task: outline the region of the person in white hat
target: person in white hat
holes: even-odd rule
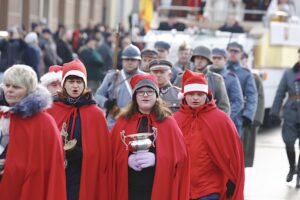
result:
[[[52,101],[51,94],[43,87],[39,86],[37,76],[33,69],[29,66],[23,65],[14,65],[5,71],[4,76],[3,84],[0,88],[0,186],[0,199],[42,199],[46,200],[59,199],[63,200],[66,199],[66,191],[63,152],[59,131],[54,120],[50,115],[43,111],[52,105]]]
[[[217,108],[206,80],[204,74],[186,70],[183,75],[183,81],[182,90],[179,96],[182,100],[179,110],[173,115],[182,131],[188,149],[190,161],[190,195],[189,199],[197,199],[202,200],[207,199],[216,200],[228,198],[236,200],[244,199],[243,193],[244,187],[244,164],[242,144],[235,127],[229,116]]]
[[[62,72],[62,66],[56,65],[54,65],[49,67],[49,71],[40,78],[41,85],[42,85],[47,88],[50,93],[51,93],[53,97],[57,96],[57,92],[61,90]]]
[[[111,157],[108,127],[102,110],[97,105],[93,99],[91,90],[87,86],[87,72],[85,67],[79,59],[64,64],[62,68],[62,80],[61,82],[62,90],[58,92],[58,99],[48,111],[56,121],[58,127],[64,135],[64,142],[66,165],[66,177],[67,199],[75,199],[79,200],[92,199],[110,199],[111,192],[109,183],[111,166]]]

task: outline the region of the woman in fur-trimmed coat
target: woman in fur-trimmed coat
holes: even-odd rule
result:
[[[11,200],[19,200],[40,199],[49,200],[58,199],[62,200],[66,199],[66,192],[63,154],[61,138],[59,131],[53,118],[43,110],[51,105],[51,94],[44,88],[37,85],[37,78],[36,74],[31,67],[24,65],[14,65],[5,71],[3,85],[0,89],[0,171],[0,199]]]

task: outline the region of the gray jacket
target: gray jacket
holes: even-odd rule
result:
[[[119,108],[123,108],[127,106],[128,104],[132,99],[132,97],[130,93],[131,88],[130,85],[130,80],[132,76],[136,74],[142,73],[144,73],[139,70],[138,70],[134,73],[129,74],[122,69],[121,71],[117,71],[113,70],[108,73],[105,77],[102,83],[95,93],[95,98],[97,102],[98,105],[103,108],[105,103],[108,99],[116,99],[116,103]],[[109,128],[112,128],[115,122],[115,120],[112,116],[108,115],[107,120]],[[125,80],[122,75],[122,73],[126,76]],[[127,82],[128,84],[125,83]]]
[[[293,69],[287,69],[284,73],[282,77],[276,93],[276,94],[270,114],[277,115],[278,117],[283,103],[283,101],[288,94],[289,96],[283,107],[283,119],[292,123],[299,123],[300,112],[300,99],[292,98],[291,97],[291,96],[300,95],[300,80],[297,80],[297,77],[300,77],[300,72],[294,72]]]
[[[167,104],[169,108],[170,108],[173,113],[176,112],[179,108],[180,104],[180,100],[178,98],[178,94],[181,90],[181,89],[175,86],[173,86],[170,84],[168,84],[168,85],[162,88],[160,88],[160,96]]]
[[[254,120],[255,121],[260,122],[258,123],[263,124],[264,118],[265,109],[264,96],[263,82],[261,78],[260,78],[258,74],[253,73],[254,78],[257,91],[258,100],[257,103],[257,107]]]

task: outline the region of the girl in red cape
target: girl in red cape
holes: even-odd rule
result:
[[[183,99],[180,109],[174,114],[174,118],[176,119],[185,139],[190,158],[190,199],[205,200],[223,200],[227,199],[238,200],[244,200],[243,192],[244,188],[244,163],[242,146],[237,132],[233,123],[227,115],[216,107],[211,94],[208,90],[207,82],[203,74],[193,72],[186,70],[183,75],[183,82],[181,96]]]
[[[132,101],[123,112],[118,120],[112,130],[113,173],[113,185],[112,190],[113,200],[117,200],[121,199],[126,200],[159,200],[163,199],[182,200],[187,200],[189,191],[188,160],[187,153],[182,134],[175,120],[170,116],[171,112],[158,96],[159,92],[157,81],[155,75],[144,74],[134,75],[130,82],[133,92]],[[139,135],[146,133],[156,133],[149,138],[153,145],[149,149],[142,146],[134,146],[133,144],[128,146],[129,150],[125,147],[131,142],[127,140],[128,135],[135,134]]]
[[[51,200],[55,199],[62,200],[66,200],[66,192],[63,153],[61,138],[54,119],[47,113],[43,111],[50,106],[52,102],[51,94],[43,87],[38,85],[37,76],[31,67],[24,65],[14,65],[6,70],[4,74],[3,84],[0,89],[0,200]]]
[[[58,93],[58,97],[53,105],[48,111],[55,119],[59,129],[67,131],[67,141],[76,143],[70,150],[65,151],[66,164],[67,162],[66,171],[67,200],[87,200],[110,199],[111,192],[110,188],[111,152],[109,141],[109,134],[107,124],[103,113],[92,98],[91,92],[87,87],[87,74],[85,66],[78,59],[63,65],[62,91]],[[68,147],[65,140],[65,147]]]

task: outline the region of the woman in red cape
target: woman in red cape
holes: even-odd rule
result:
[[[244,163],[242,145],[234,125],[228,116],[216,107],[210,92],[208,90],[207,82],[203,74],[197,73],[186,70],[183,76],[183,81],[182,94],[183,100],[180,109],[173,115],[184,135],[190,158],[190,199],[204,200],[208,199],[215,200],[223,200],[227,199],[240,200],[244,199],[243,193],[244,187]]]
[[[133,90],[133,100],[117,121],[112,130],[113,173],[113,196],[113,200],[121,199],[126,200],[136,200],[140,199],[147,200],[159,200],[163,199],[182,200],[188,199],[189,176],[188,175],[188,160],[187,153],[182,134],[174,119],[170,117],[171,113],[158,96],[158,87],[156,77],[148,74],[134,75],[130,83]],[[145,149],[141,150],[138,146],[127,149],[125,144],[129,141],[122,142],[122,138],[131,134],[145,132],[151,132],[156,129],[156,137],[149,137],[154,144],[148,151]]]
[[[59,131],[54,120],[50,115],[43,111],[51,105],[52,101],[51,94],[43,87],[37,85],[37,78],[36,74],[31,67],[23,65],[14,65],[5,71],[3,83],[0,93],[0,161],[4,166],[4,170],[0,169],[0,200],[51,200],[55,199],[60,200],[66,200],[66,191],[62,143]]]
[[[74,148],[65,153],[67,164],[66,171],[67,199],[72,200],[87,200],[110,199],[111,192],[110,187],[111,153],[108,128],[103,113],[92,98],[92,94],[87,88],[87,75],[85,67],[79,60],[75,60],[64,64],[62,69],[63,73],[63,78],[61,83],[63,90],[59,93],[57,101],[53,105],[48,111],[54,118],[60,131],[65,124],[68,135],[66,140],[71,141],[77,140],[77,142]]]

